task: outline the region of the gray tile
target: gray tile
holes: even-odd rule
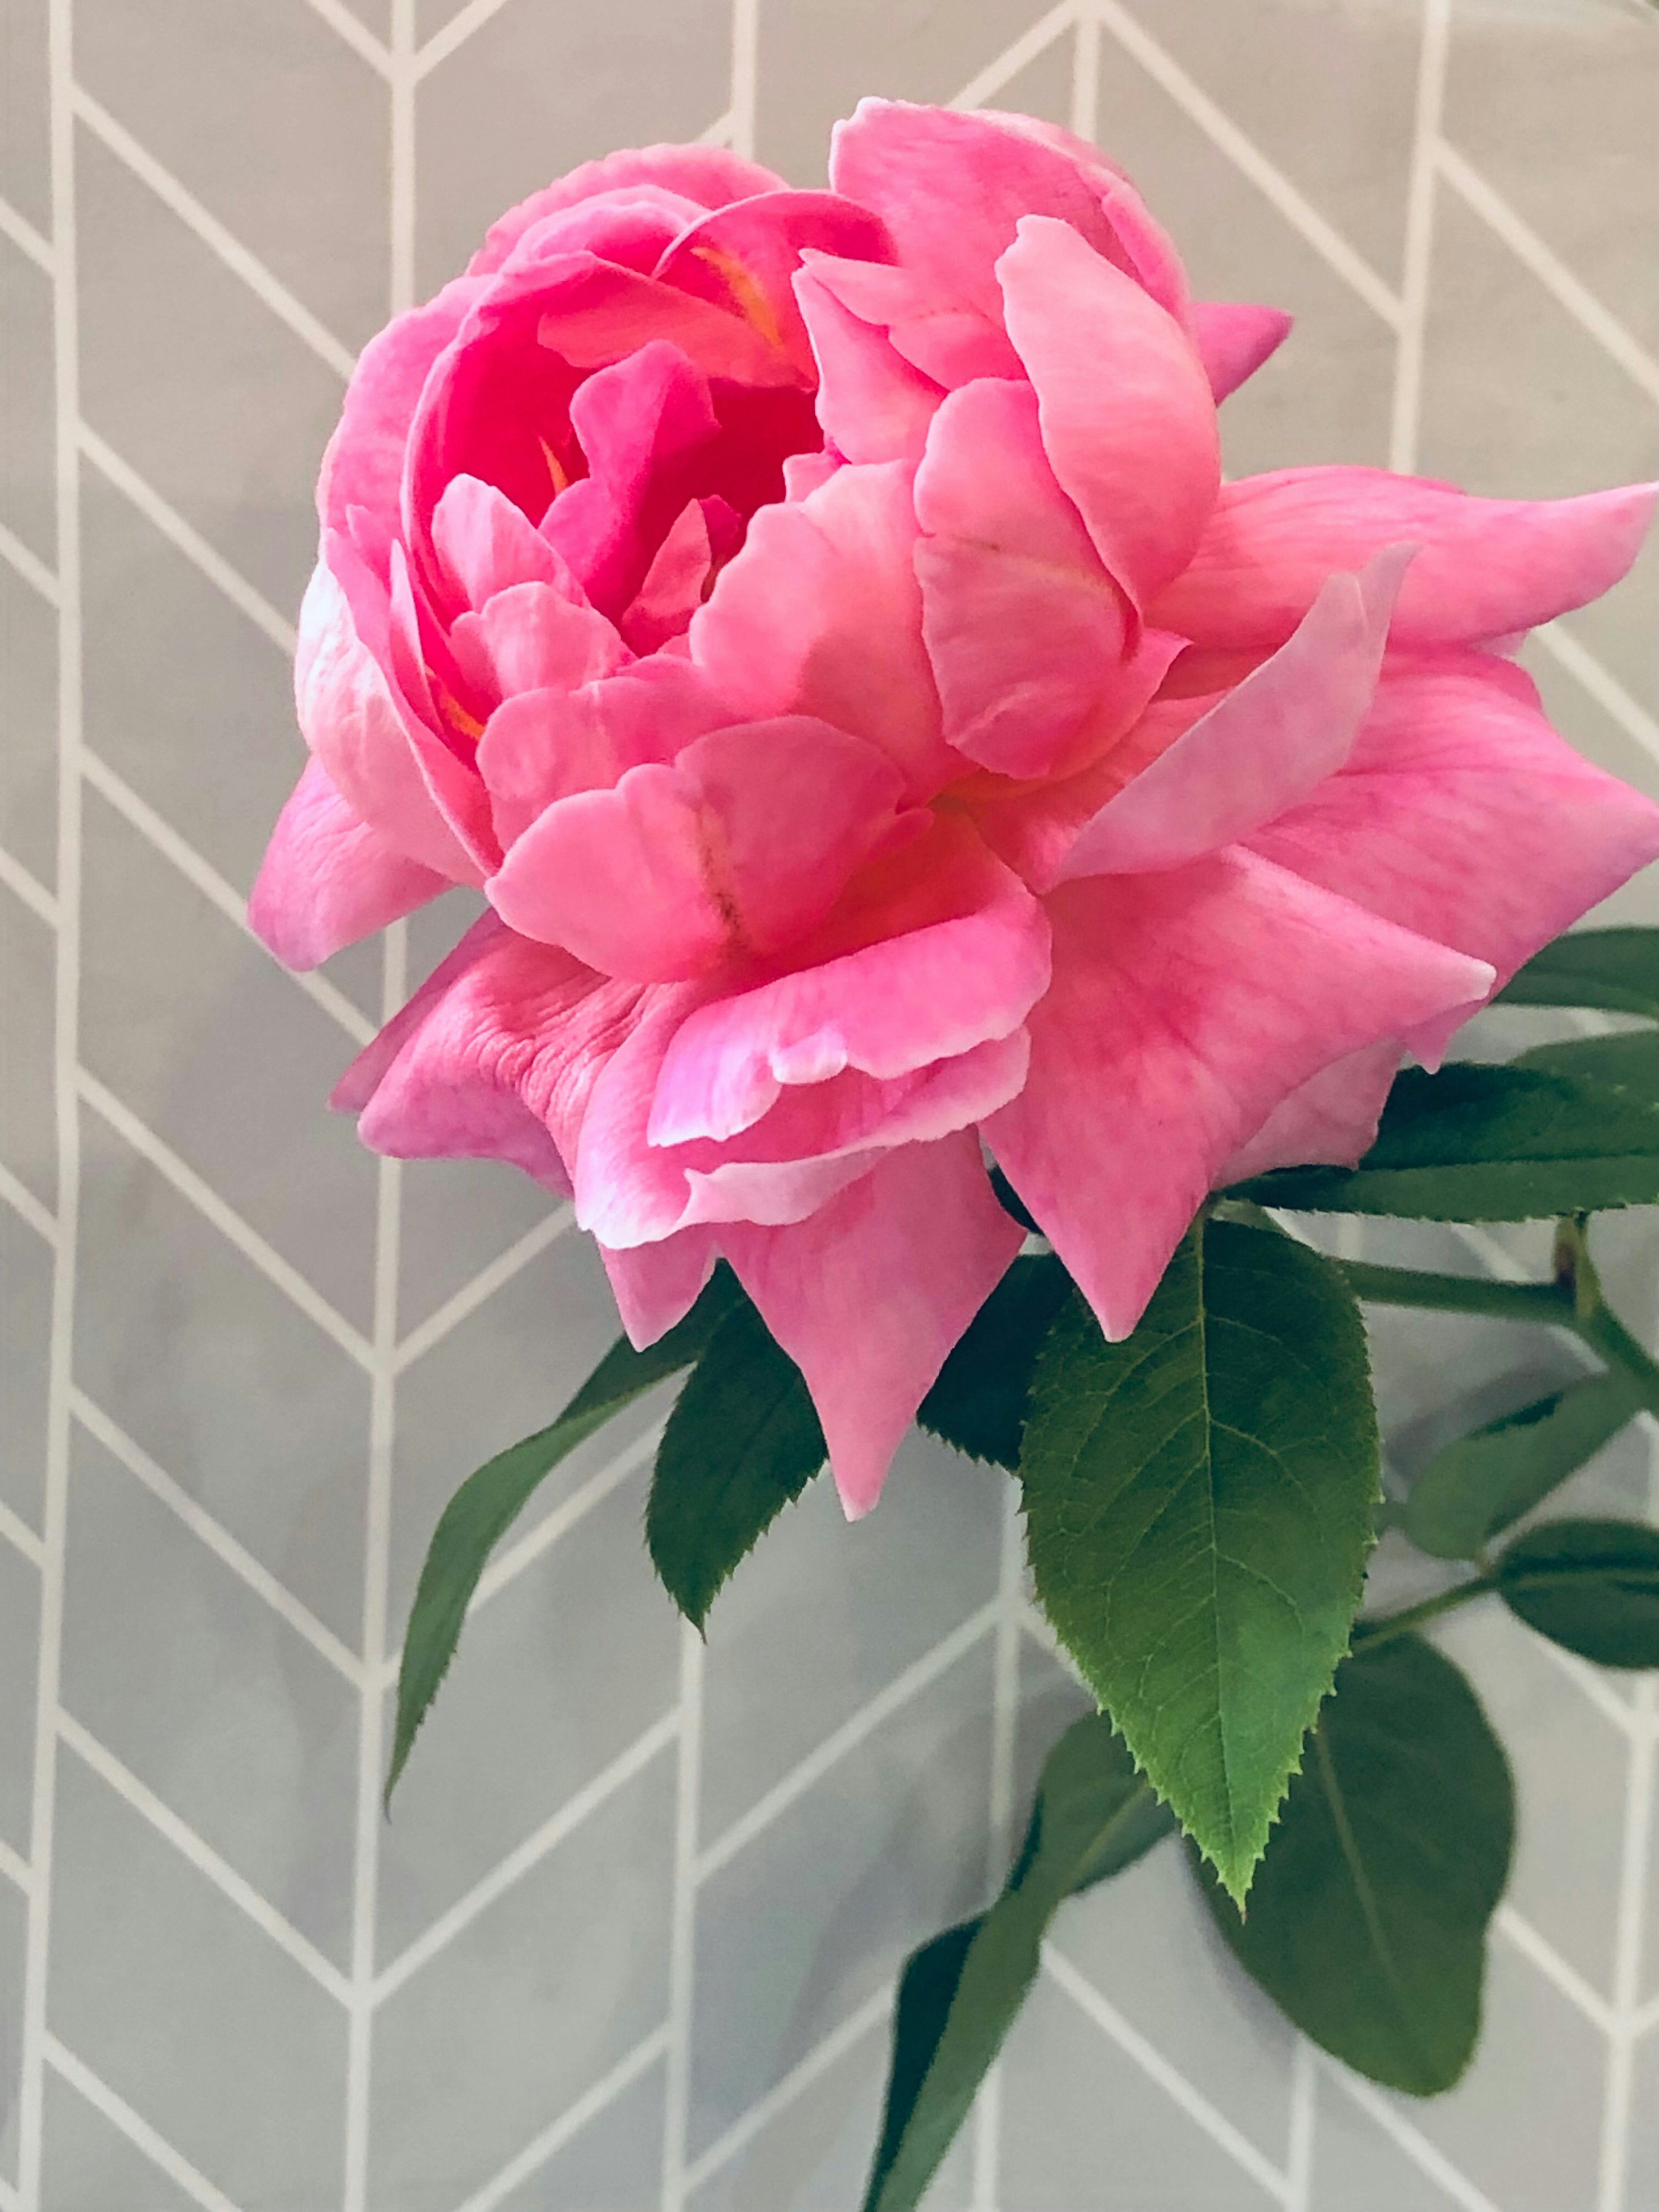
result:
[[[325,441],[339,412],[341,380],[104,147],[82,132],[77,147],[77,203],[81,299],[81,387],[83,412],[91,428],[280,609],[295,610],[313,562],[316,530],[310,491]]]
[[[388,88],[309,8],[264,4],[228,11],[208,0],[153,0],[139,13],[120,0],[77,0],[75,29],[77,77],[94,98],[347,345],[362,344],[386,316]]]
[[[0,51],[5,64],[0,70],[0,191],[36,229],[49,235],[52,228],[49,125],[47,0],[0,0]]]
[[[1394,335],[1153,79],[1122,49],[1109,41],[1103,46],[1097,136],[1102,146],[1127,169],[1181,251],[1200,296],[1262,301],[1293,313],[1297,325],[1279,353],[1226,404],[1222,414],[1224,463],[1233,476],[1291,465],[1385,461],[1395,353]]]
[[[43,884],[51,889],[56,877],[58,625],[55,610],[8,564],[0,562],[0,649],[8,675],[0,690],[0,842]]]
[[[951,1455],[935,1440],[914,1431],[901,1447],[877,1511],[849,1527],[830,1481],[817,1481],[769,1531],[717,1599],[708,1621],[701,1826],[706,1846],[829,1735],[995,1593],[1006,1476]]]
[[[40,1585],[38,1569],[7,1542],[0,1541],[0,1840],[26,1861],[29,1854],[29,1833],[33,1799],[32,1778],[35,1744],[35,1716]]]
[[[446,2212],[483,2184],[661,2023],[665,2008],[674,1760],[659,1756],[386,2001],[379,2016],[374,2079],[374,2113],[370,2202],[374,2212]]]
[[[7,1877],[0,1876],[0,2174],[14,2184],[17,2177],[21,2050],[21,2022],[22,2018],[28,1910],[23,1895]]]
[[[1459,2201],[1446,2193],[1376,2119],[1360,2107],[1344,2084],[1322,2068],[1316,2087],[1312,2164],[1312,2203],[1317,2212],[1449,2212]]]
[[[9,889],[0,885],[0,999],[6,1006],[6,1047],[0,1057],[0,1159],[50,1211],[56,1205],[57,1152],[53,1069],[57,941],[53,930]]]
[[[191,2212],[197,2202],[154,2166],[120,2130],[58,2075],[49,2072],[46,2081],[42,2212],[110,2212],[118,2205],[123,2212]]]
[[[500,2201],[500,2212],[641,2212],[657,2203],[662,2172],[662,2138],[665,2089],[662,2062],[653,2064],[589,2122],[533,2176]]]
[[[280,2212],[337,2201],[342,2182],[345,2020],[330,1996],[65,1747],[59,1757],[55,1822],[54,1928],[48,1998],[49,2026],[68,2047],[246,2212]]]
[[[528,1234],[544,1226],[558,1202],[529,1176],[494,1160],[422,1161],[403,1177],[399,1259],[399,1318],[404,1334],[419,1326]],[[574,1243],[580,1234],[570,1226],[562,1233]]]
[[[989,1779],[990,1656],[981,1644],[885,1721],[707,1881],[698,1897],[690,2148],[696,2157],[891,1975],[909,1949],[979,1904],[983,1887],[983,1826]]]
[[[679,1638],[677,1615],[653,1575],[641,1538],[645,1480],[637,1475],[594,1508],[468,1620],[457,1657],[423,1729],[381,1841],[380,1960],[383,1966],[672,1708],[678,1693]]]
[[[295,726],[289,659],[121,494],[89,465],[82,473],[82,597],[86,632],[83,714],[86,744],[239,891],[251,887],[271,826],[307,757]]]
[[[77,1433],[70,1486],[61,1695],[65,1710],[343,1970],[349,1966],[358,1722],[357,1695],[327,1662],[91,1437]]]
[[[362,1493],[368,1429],[368,1379],[345,1354],[155,1172],[88,1111],[82,1115],[82,1182],[76,1337],[76,1379],[99,1407],[343,1638],[354,1645],[361,1632],[363,1547]]]
[[[0,234],[0,329],[6,334],[0,352],[0,520],[50,568],[56,564],[56,504],[53,288],[49,277],[7,237]]]
[[[1275,2201],[1053,1984],[1040,1979],[1012,2033],[1003,2058],[1001,2201],[1022,2212],[1080,2212],[1083,2206],[1144,2212],[1264,2212]]]
[[[355,1048],[336,1024],[95,792],[88,792],[82,829],[87,878],[82,949],[81,1056],[88,1071],[365,1334],[373,1329],[377,1170],[348,1121],[325,1110],[328,1093]]]
[[[831,125],[867,94],[932,102],[949,101],[1026,31],[1042,11],[1021,0],[963,0],[948,10],[915,0],[762,0],[758,52],[759,105],[758,157],[799,185],[818,185],[823,179]]]
[[[1636,2049],[1631,2110],[1631,2133],[1626,2197],[1627,2204],[1637,2205],[1659,2202],[1659,2034],[1650,2032]]]
[[[0,1498],[33,1528],[40,1528],[46,1452],[53,1257],[51,1249],[9,1206],[0,1205]]]
[[[574,166],[620,146],[696,138],[729,105],[729,8],[724,0],[685,0],[666,11],[654,0],[613,0],[602,14],[539,5],[538,0],[505,0],[505,3],[421,84],[418,118],[422,172],[417,270],[421,289],[428,292],[456,272],[501,210]]]
[[[1065,127],[1072,119],[1073,77],[1076,63],[1076,36],[1069,31],[1050,41],[1026,66],[998,87],[987,103],[999,109],[1031,114]]]

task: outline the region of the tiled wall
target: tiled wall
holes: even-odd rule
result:
[[[851,2212],[874,2124],[892,1975],[905,1948],[978,1899],[1040,1755],[1076,1699],[1023,1615],[1006,1484],[913,1443],[878,1515],[849,1531],[819,1485],[721,1599],[707,1648],[678,1631],[638,1540],[647,1429],[608,1432],[559,1474],[498,1563],[388,1828],[377,1810],[390,1669],[424,1541],[447,1490],[483,1455],[548,1418],[613,1332],[598,1268],[560,1216],[503,1170],[377,1164],[321,1109],[331,1077],[439,945],[428,923],[296,983],[248,940],[241,901],[297,757],[285,666],[311,543],[309,483],[353,353],[391,308],[438,283],[506,201],[612,143],[703,135],[815,177],[828,120],[865,90],[1019,106],[1097,133],[1144,183],[1206,289],[1293,307],[1297,337],[1227,414],[1233,468],[1341,458],[1424,468],[1491,491],[1561,492],[1659,471],[1659,14],[1630,0],[0,0],[0,307],[4,335],[0,526],[4,1423],[0,1463],[0,2212]],[[1659,2203],[1659,1825],[1653,1685],[1593,1678],[1498,1619],[1467,1620],[1455,1638],[1515,1746],[1524,1795],[1520,1861],[1495,1945],[1486,2045],[1464,2087],[1427,2108],[1377,2095],[1313,2057],[1216,1954],[1171,1847],[1066,1917],[1034,2002],[932,2202],[957,2212],[1654,2212]],[[1530,658],[1565,728],[1601,761],[1659,787],[1659,550],[1604,605],[1536,640]],[[1400,1462],[1565,1367],[1561,1350],[1472,1322],[1385,1335],[1378,1352]],[[1652,1440],[1635,1433],[1607,1453],[1584,1492],[1641,1509]],[[1615,1270],[1633,1322],[1654,1322],[1654,1237],[1634,1231]]]

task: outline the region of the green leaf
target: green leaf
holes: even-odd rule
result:
[[[1066,1296],[1069,1280],[1058,1258],[1048,1254],[1017,1258],[951,1352],[916,1416],[919,1424],[969,1456],[1011,1468],[1018,1465],[1033,1373],[1040,1350]]]
[[[989,1912],[948,1929],[911,1955],[900,1983],[882,2132],[864,2203],[864,2212],[908,2212],[920,2203],[1037,1974],[1042,1936],[1063,1899],[1126,1869],[1170,1831],[1174,1821],[1142,1779],[1105,1717],[1094,1714],[1075,1723],[1060,1741],[1045,1765],[1027,1837],[1008,1884]]]
[[[1641,1409],[1643,1396],[1627,1376],[1610,1372],[1586,1377],[1483,1425],[1437,1452],[1413,1485],[1403,1514],[1403,1532],[1419,1550],[1445,1559],[1474,1559],[1491,1538],[1522,1516],[1588,1461]]]
[[[701,1630],[719,1589],[782,1508],[795,1498],[824,1462],[826,1445],[800,1370],[776,1344],[754,1307],[744,1301],[721,1321],[674,1407],[658,1451],[646,1518],[647,1542],[659,1577],[683,1613]]]
[[[422,1567],[404,1639],[398,1678],[393,1747],[383,1796],[387,1806],[427,1712],[453,1659],[469,1604],[490,1553],[550,1470],[635,1398],[696,1360],[725,1316],[748,1304],[731,1271],[722,1264],[684,1320],[642,1353],[622,1339],[610,1350],[553,1424],[511,1447],[478,1468],[453,1494],[437,1524]]]
[[[1632,1013],[1659,1021],[1659,928],[1620,927],[1576,933],[1553,941],[1524,965],[1496,997],[1496,1003],[1595,1008]]]
[[[1535,1631],[1581,1656],[1606,1666],[1626,1668],[1659,1668],[1659,1531],[1641,1522],[1574,1518],[1541,1524],[1510,1545],[1498,1564],[1498,1588],[1509,1607]]]
[[[1449,2088],[1461,2076],[1478,2039],[1486,1928],[1506,1881],[1513,1839],[1513,1790],[1506,1759],[1467,1681],[1449,1662],[1415,1636],[1403,1635],[1361,1650],[1344,1663],[1260,1869],[1244,1918],[1207,1878],[1201,1884],[1221,1932],[1243,1966],[1305,2034],[1354,2069],[1387,2086],[1425,2097]]]
[[[1649,1101],[1659,1098],[1659,1030],[1638,1030],[1615,1035],[1554,1042],[1532,1048],[1516,1056],[1509,1066],[1539,1069],[1632,1093]]]
[[[1308,1168],[1275,1171],[1244,1185],[1239,1194],[1275,1207],[1457,1221],[1516,1220],[1659,1202],[1659,1097],[1538,1066],[1452,1063],[1434,1075],[1408,1069],[1395,1082],[1375,1143],[1357,1169]]]
[[[1349,1640],[1379,1492],[1379,1452],[1363,1328],[1355,1304],[1330,1262],[1287,1237],[1215,1220],[1184,1240],[1139,1326],[1126,1343],[1108,1345],[1079,1296],[1068,1297],[1039,1362],[1021,1467],[1031,1563],[1040,1601],[1145,1771],[1235,1895],[1242,1898],[1302,1743]]]

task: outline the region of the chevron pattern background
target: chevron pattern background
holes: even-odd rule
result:
[[[1659,472],[1659,20],[1635,0],[0,0],[2,803],[3,1431],[0,1432],[0,2212],[852,2212],[875,2121],[893,1973],[907,1947],[983,1896],[1045,1748],[1079,1701],[1026,1610],[1007,1486],[913,1443],[876,1517],[849,1532],[820,1485],[736,1579],[704,1644],[678,1629],[638,1535],[651,1427],[606,1432],[561,1474],[486,1577],[465,1647],[388,1827],[376,1803],[395,1651],[424,1541],[447,1492],[483,1455],[548,1418],[614,1332],[599,1273],[562,1214],[503,1171],[374,1163],[320,1109],[331,1077],[459,926],[443,914],[296,982],[250,943],[241,909],[264,833],[297,764],[285,666],[311,544],[309,483],[356,349],[391,310],[435,287],[503,204],[611,144],[702,135],[814,178],[828,121],[865,90],[1024,107],[1098,136],[1139,177],[1208,292],[1277,301],[1301,319],[1287,356],[1229,407],[1232,468],[1346,458],[1450,474],[1485,491],[1558,492]],[[1601,1680],[1498,1619],[1462,1619],[1455,1641],[1516,1753],[1526,1825],[1492,1965],[1486,2042],[1466,2085],[1428,2108],[1377,2094],[1302,2046],[1217,1955],[1170,1849],[1064,1917],[1036,1996],[930,2202],[943,2212],[1652,2212],[1659,2204],[1659,1715],[1653,1682]],[[1603,605],[1537,638],[1533,663],[1562,726],[1607,765],[1659,788],[1659,554]],[[1473,1322],[1376,1342],[1398,1462],[1562,1370],[1566,1353]],[[1651,1433],[1605,1453],[1581,1493],[1638,1510],[1659,1502]],[[1616,1248],[1616,1285],[1638,1325],[1659,1307],[1652,1236]],[[1487,1238],[1476,1257],[1511,1270],[1536,1250]]]

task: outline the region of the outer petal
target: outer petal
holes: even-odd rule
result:
[[[627,1335],[636,1349],[643,1350],[664,1334],[688,1313],[713,1271],[717,1252],[711,1231],[694,1227],[657,1243],[620,1251],[600,1245],[599,1250]]]
[[[945,1359],[1018,1250],[1022,1235],[990,1193],[976,1139],[966,1132],[939,1143],[899,1151],[805,1223],[782,1230],[727,1230],[721,1239],[726,1255],[779,1342],[801,1368],[819,1413],[838,1488],[849,1518],[856,1518],[874,1504],[895,1449]]]
[[[1327,580],[1308,616],[1285,646],[1255,669],[1110,801],[1080,834],[1066,862],[1065,876],[1164,870],[1249,836],[1304,797],[1346,759],[1373,697],[1394,600],[1411,554],[1409,547],[1379,555],[1362,578],[1338,574]]]
[[[1046,902],[1055,934],[1054,987],[1032,1015],[1033,1062],[1024,1092],[985,1126],[998,1158],[1115,1340],[1131,1332],[1181,1236],[1218,1173],[1283,1098],[1332,1061],[1483,998],[1491,982],[1488,968],[1372,917],[1361,908],[1237,850],[1159,877],[1091,878],[1062,886]]]
[[[1392,638],[1396,647],[1479,642],[1520,632],[1596,598],[1624,574],[1638,549],[1655,504],[1655,487],[1638,486],[1547,502],[1474,498],[1449,485],[1362,467],[1317,467],[1248,477],[1224,487],[1189,565],[1158,598],[1150,616],[1207,646],[1257,648],[1276,645],[1291,633],[1332,569],[1357,569],[1386,544],[1409,539],[1420,548],[1396,609]]]
[[[1558,737],[1543,717],[1531,682],[1513,665],[1475,652],[1449,653],[1386,664],[1376,702],[1345,768],[1250,842],[1262,854],[1395,921],[1492,963],[1500,984],[1527,958],[1659,854],[1659,806],[1589,764]],[[1447,1033],[1443,1025],[1413,1044],[1433,1051]]]
[[[526,230],[538,222],[597,194],[641,184],[658,186],[712,209],[784,185],[784,179],[723,149],[690,145],[660,144],[638,149],[626,149],[582,165],[517,204],[495,223],[469,265],[469,275],[486,275],[500,268]]]
[[[943,396],[941,387],[906,361],[883,331],[851,313],[813,270],[804,267],[794,275],[794,289],[818,371],[817,415],[826,437],[849,462],[917,461],[921,456],[930,423]]]
[[[1064,222],[1033,216],[1020,222],[1018,237],[997,264],[1008,331],[1037,393],[1043,441],[1056,478],[1076,505],[1109,571],[1140,609],[1188,564],[1214,504],[1219,483],[1219,451],[1214,404],[1202,364],[1183,330],[1133,281],[1113,268]],[[1158,626],[1182,631],[1186,625],[1158,615]]]
[[[489,887],[492,903],[515,930],[566,948],[600,972],[645,981],[671,981],[698,974],[726,957],[772,952],[796,939],[827,915],[851,875],[894,830],[902,779],[882,753],[823,723],[799,717],[726,727],[695,740],[672,763],[633,767],[613,789],[590,791],[557,802],[520,837]]]
[[[1216,1176],[1219,1187],[1281,1167],[1318,1164],[1355,1165],[1374,1139],[1382,1111],[1402,1058],[1400,1044],[1392,1039],[1365,1048],[1323,1068],[1280,1102]]]
[[[1022,373],[1018,357],[997,319],[939,293],[915,269],[852,261],[810,252],[803,258],[812,275],[848,313],[862,321],[885,330],[895,349],[928,379],[946,390],[981,377],[1017,377]]]
[[[282,963],[295,970],[313,969],[346,945],[416,909],[450,887],[450,879],[410,859],[363,823],[341,797],[319,761],[309,760],[276,823],[249,902],[249,922],[254,932]]]
[[[1190,311],[1194,338],[1218,404],[1265,363],[1288,336],[1294,319],[1281,310],[1244,303],[1194,301]]]
[[[914,797],[930,797],[961,765],[939,735],[939,706],[921,634],[921,596],[913,564],[916,532],[908,466],[894,463],[841,468],[803,500],[763,508],[753,519],[743,550],[722,573],[709,599],[694,617],[689,633],[693,662],[742,714],[755,720],[793,713],[817,716],[875,744],[898,765]]]

